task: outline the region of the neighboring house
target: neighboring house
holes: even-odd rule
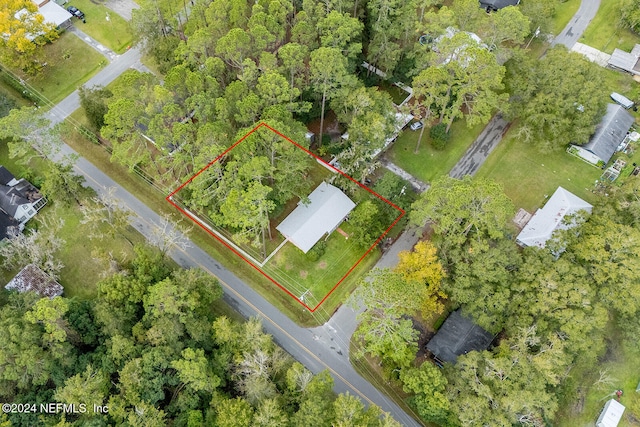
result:
[[[63,287],[56,281],[34,264],[29,264],[22,269],[5,287],[8,290],[14,290],[18,292],[34,292],[43,297],[53,298],[62,295],[63,291]]]
[[[4,166],[0,166],[0,241],[14,236],[24,229],[26,222],[34,216],[46,204],[46,200],[33,185],[24,179],[16,179]]]
[[[623,405],[614,399],[610,399],[605,405],[596,423],[596,427],[617,427],[621,419],[625,409]]]
[[[458,356],[464,355],[471,351],[482,351],[487,349],[493,340],[494,336],[462,315],[459,309],[449,315],[436,334],[426,345],[427,350],[431,352],[437,361],[444,362],[455,363]]]
[[[515,6],[519,4],[521,0],[480,0],[480,7],[486,10],[487,12],[496,11],[505,7],[510,6]]]
[[[306,254],[323,236],[332,232],[343,222],[356,205],[353,201],[335,186],[322,182],[308,197],[308,202],[301,200],[298,205],[276,228],[285,238]]]
[[[38,13],[43,16],[45,23],[53,24],[58,29],[63,29],[68,28],[71,24],[72,15],[66,10],[55,2],[48,0],[32,0],[38,7]],[[30,14],[26,9],[22,9],[16,12],[16,17],[22,19],[22,14]],[[27,39],[32,40],[42,34],[26,34]]]
[[[623,148],[623,143],[635,121],[634,117],[621,105],[609,103],[605,114],[588,143],[581,146],[573,145],[568,149],[586,161],[595,165],[604,167],[619,148]]]
[[[547,242],[556,230],[570,228],[576,225],[575,221],[566,222],[565,217],[581,211],[586,211],[590,213],[593,206],[562,187],[559,187],[549,199],[543,208],[537,210],[517,237],[516,242],[521,246],[536,246],[540,248],[544,248]]]
[[[630,53],[616,48],[608,62],[608,66],[612,68],[628,72],[635,75],[640,75],[640,44],[636,44]]]

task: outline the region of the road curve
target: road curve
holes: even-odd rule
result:
[[[551,44],[552,47],[558,44],[561,44],[565,46],[570,50],[583,34],[589,24],[596,15],[600,5],[600,0],[582,0],[579,8],[567,25],[555,38]]]

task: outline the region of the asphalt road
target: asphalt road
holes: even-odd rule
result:
[[[582,0],[578,10],[567,25],[553,41],[551,45],[552,46],[559,44],[565,45],[570,50],[582,35],[591,21],[595,16],[598,10],[600,4],[600,0]]]

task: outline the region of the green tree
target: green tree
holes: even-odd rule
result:
[[[427,222],[431,223],[435,232],[447,241],[450,246],[460,245],[472,238],[488,237],[493,239],[502,238],[505,234],[507,224],[513,215],[514,208],[512,202],[504,193],[500,185],[491,181],[480,179],[473,180],[468,176],[461,180],[445,177],[435,181],[429,191],[422,193],[421,197],[414,203],[410,216],[411,221],[417,225],[423,225]]]
[[[85,178],[74,173],[73,163],[63,160],[58,162],[48,161],[44,170],[44,181],[40,189],[41,193],[50,200],[67,204],[75,202],[80,206],[82,195],[85,191],[83,184]]]
[[[243,399],[239,398],[229,399],[223,398],[218,402],[216,402],[216,425],[220,427],[248,427],[251,425],[253,417],[253,410],[249,403]]]
[[[637,33],[640,33],[640,2],[637,0],[624,0],[620,8],[619,25]]]
[[[101,87],[86,88],[82,85],[79,90],[80,102],[81,106],[84,110],[86,116],[94,130],[99,131],[105,125],[104,118],[108,111],[107,100],[113,96],[112,92],[108,89]]]
[[[441,67],[428,67],[421,72],[414,78],[413,83],[414,98],[416,101],[411,106],[413,114],[423,121],[424,126],[421,128],[414,152],[418,154],[423,135],[432,114],[443,115],[451,97],[451,93],[448,81],[449,76],[445,69]]]
[[[86,404],[87,408],[91,408],[95,405],[103,405],[109,392],[109,380],[106,374],[102,371],[93,367],[92,365],[88,365],[84,371],[69,378],[64,382],[64,386],[57,388],[54,395],[56,401],[69,404]],[[89,409],[87,414],[89,417],[97,415],[93,410]]]
[[[420,417],[427,421],[438,423],[438,425],[450,425],[452,416],[450,412],[450,404],[446,392],[447,380],[441,369],[428,361],[421,363],[419,368],[411,368],[403,369],[400,373],[400,381],[403,383],[403,391],[414,394],[410,399],[411,404],[416,408]]]
[[[16,108],[16,104],[14,100],[4,93],[0,93],[0,118],[6,117],[12,109]]]
[[[513,70],[510,74],[512,107],[510,117],[522,117],[522,122],[518,135],[526,142],[534,143],[542,152],[564,149],[569,143],[584,144],[588,141],[604,112],[608,92],[604,86],[598,83],[602,81],[604,71],[598,66],[578,54],[569,52],[562,46],[557,46],[548,51],[544,58],[539,61],[532,61],[521,57],[511,66]]]

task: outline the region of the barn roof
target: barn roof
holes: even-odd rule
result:
[[[583,144],[582,148],[596,155],[606,164],[611,158],[624,139],[635,120],[633,116],[624,108],[621,105],[609,103],[605,114],[596,129],[596,131],[587,144]]]
[[[449,315],[436,334],[428,343],[426,347],[435,357],[445,362],[455,363],[458,356],[463,355],[471,351],[481,351],[486,350],[493,340],[493,335],[483,329],[461,314],[460,310],[456,310]]]
[[[63,291],[63,287],[56,281],[34,264],[29,264],[22,269],[5,287],[8,290],[15,290],[19,292],[25,292],[32,291],[43,297],[53,298],[62,295]]]

